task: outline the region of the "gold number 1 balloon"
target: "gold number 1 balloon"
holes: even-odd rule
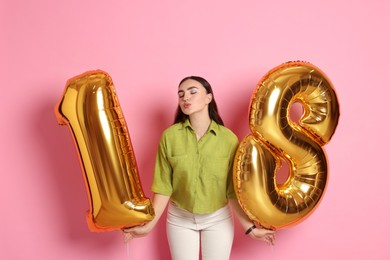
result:
[[[117,98],[111,77],[105,72],[97,70],[88,72],[70,79],[68,81],[62,98],[55,108],[58,123],[68,125],[73,135],[84,174],[86,187],[89,195],[90,209],[87,213],[87,223],[91,231],[105,231],[118,230],[152,220],[154,216],[154,211],[149,199],[144,196],[139,176],[134,153],[124,117]]]
[[[250,219],[269,229],[278,229],[296,224],[308,217],[319,204],[323,196],[327,183],[328,173],[327,158],[322,146],[329,142],[338,124],[339,110],[337,96],[331,83],[324,73],[310,63],[297,61],[285,63],[271,70],[260,81],[251,98],[249,122],[252,133],[244,138],[238,148],[234,163],[234,184],[238,200],[244,211]],[[280,165],[282,159],[290,166],[290,175],[284,183],[278,185],[275,176]],[[289,117],[290,106],[296,102],[301,103],[304,112],[298,123],[293,122]]]

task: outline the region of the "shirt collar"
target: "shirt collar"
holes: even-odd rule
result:
[[[211,121],[208,131],[212,132],[216,135],[218,134],[219,126],[214,120],[211,120]],[[187,128],[187,127],[193,130],[193,129],[190,122],[188,118],[187,118],[183,124],[183,128]]]

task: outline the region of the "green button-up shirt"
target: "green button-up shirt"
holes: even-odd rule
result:
[[[161,138],[157,155],[152,190],[155,193],[170,196],[172,201],[178,206],[193,213],[202,214],[210,213],[226,205],[229,199],[235,197],[232,174],[232,170],[234,157],[238,144],[238,139],[234,133],[225,127],[212,121],[208,130],[204,136],[198,141],[195,133],[188,119],[183,123],[178,123],[171,126],[164,131]]]

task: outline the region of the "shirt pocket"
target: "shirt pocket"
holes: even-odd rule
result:
[[[189,161],[189,157],[186,153],[185,155],[180,155],[169,157],[168,156],[168,160],[173,170],[174,177],[181,177],[185,176],[188,171],[190,163]]]
[[[229,175],[229,157],[208,157],[204,158],[204,165],[203,167],[204,171],[204,175],[206,179],[211,179],[215,181],[220,182],[226,183],[228,175]]]

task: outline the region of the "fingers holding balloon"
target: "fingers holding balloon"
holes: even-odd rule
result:
[[[130,241],[133,237],[132,234],[124,231],[121,233],[123,233],[123,237],[124,243],[126,243]]]
[[[266,237],[266,241],[268,245],[275,245],[276,239],[276,237],[275,233],[271,233],[273,234],[268,234]]]
[[[264,241],[269,245],[274,245],[274,244],[276,240],[276,236],[275,231],[271,230],[268,230],[260,227],[253,230],[250,234],[251,238]]]
[[[270,236],[266,236],[263,240],[268,244],[266,245],[272,245],[272,247],[275,243],[275,238]]]
[[[125,242],[134,238],[144,237],[145,236],[150,232],[152,227],[149,225],[144,223],[142,224],[134,227],[128,228],[121,229],[123,230]]]
[[[126,243],[133,239],[134,238],[138,237],[137,236],[134,230],[134,227],[130,228],[126,228],[122,229],[123,237],[125,243]]]

